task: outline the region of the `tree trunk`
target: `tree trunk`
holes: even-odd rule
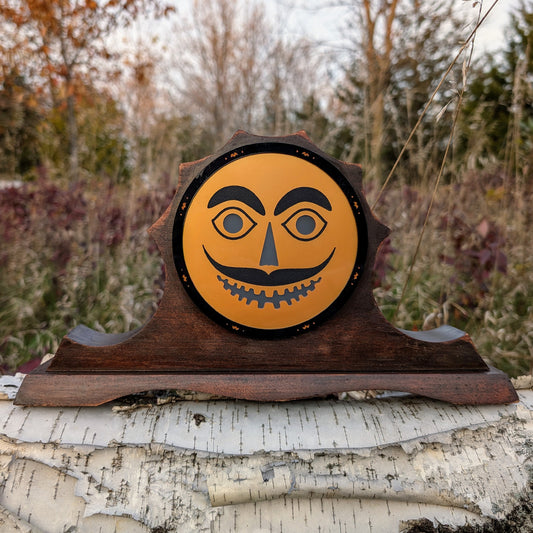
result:
[[[70,84],[67,85],[69,93],[66,100],[67,108],[67,126],[68,148],[68,174],[69,180],[72,184],[78,180],[79,164],[78,130],[76,117],[75,102],[75,97],[72,93],[72,88]]]
[[[164,404],[154,396],[137,397],[138,404],[119,402],[95,408],[23,408],[11,404],[19,380],[2,376],[0,386],[6,399],[0,402],[0,527],[1,531],[64,532],[181,532],[354,532],[434,531],[439,522],[458,532],[467,523],[470,532],[485,531],[532,531],[533,389],[520,390],[520,403],[506,406],[461,407],[418,398],[395,396],[365,401],[345,400],[314,400],[271,404],[224,400],[179,400]]]
[[[380,184],[383,180],[383,153],[385,133],[385,96],[390,84],[390,71],[392,63],[393,41],[393,24],[396,18],[397,0],[384,1],[378,2],[376,9],[371,0],[364,0],[362,14],[364,32],[364,44],[363,48],[365,57],[364,62],[366,70],[366,81],[368,100],[365,104],[369,108],[370,131],[370,166],[369,171],[374,179]]]

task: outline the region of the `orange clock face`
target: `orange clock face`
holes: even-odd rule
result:
[[[360,275],[366,254],[366,225],[354,191],[338,170],[318,155],[293,145],[271,143],[249,145],[224,155],[208,166],[186,191],[179,206],[174,226],[173,243],[175,263],[181,280],[190,295],[207,314],[226,327],[240,333],[264,336],[273,336],[303,332],[315,326],[337,308],[353,289]]]

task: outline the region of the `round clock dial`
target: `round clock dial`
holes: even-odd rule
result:
[[[174,261],[180,278],[188,293],[207,314],[227,328],[245,334],[269,337],[304,332],[320,323],[339,307],[356,285],[365,261],[367,242],[366,224],[355,192],[339,170],[319,155],[295,146],[282,143],[269,143],[243,146],[216,159],[192,182],[181,199],[174,225],[173,238]]]

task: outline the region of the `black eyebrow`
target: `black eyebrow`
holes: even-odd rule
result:
[[[245,187],[239,186],[226,186],[216,192],[211,198],[208,203],[208,209],[226,201],[237,200],[246,204],[260,214],[265,216],[265,209],[262,203],[256,195],[250,190]]]
[[[274,215],[277,215],[294,205],[303,202],[309,202],[314,203],[330,211],[332,209],[329,201],[325,195],[316,189],[308,187],[299,187],[290,191],[281,198],[279,202],[278,202],[274,211]]]

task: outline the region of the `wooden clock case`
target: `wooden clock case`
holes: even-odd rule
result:
[[[86,406],[100,404],[128,394],[157,389],[184,389],[243,399],[265,401],[291,400],[353,390],[378,389],[408,392],[459,404],[495,404],[517,401],[516,393],[505,374],[487,365],[478,354],[467,334],[450,326],[422,332],[410,332],[395,328],[383,317],[373,298],[371,276],[377,250],[389,230],[374,217],[362,193],[362,172],[360,166],[341,162],[329,156],[316,147],[303,132],[285,137],[260,137],[238,132],[218,153],[201,160],[181,165],[179,185],[172,203],[149,231],[159,248],[166,267],[165,291],[158,309],[150,320],[141,328],[125,333],[100,333],[82,325],[75,328],[63,338],[54,358],[39,367],[25,378],[16,399],[18,405]],[[214,321],[200,309],[185,290],[174,261],[172,240],[175,220],[186,207],[183,195],[191,183],[217,158],[229,157],[250,144],[268,146],[279,145],[300,153],[315,154],[343,174],[357,195],[358,206],[366,223],[366,257],[357,285],[335,312],[316,327],[311,323],[305,332],[264,338],[243,334]]]

